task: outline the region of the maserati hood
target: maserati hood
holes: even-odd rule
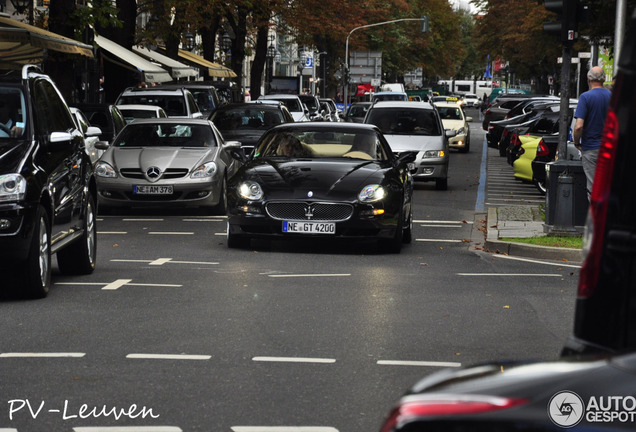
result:
[[[269,194],[270,198],[301,198],[312,197],[316,199],[338,196],[342,199],[353,199],[365,185],[382,183],[385,171],[389,167],[383,168],[378,162],[364,161],[314,161],[290,160],[280,161],[264,159],[253,164],[246,172],[246,177],[258,182]]]

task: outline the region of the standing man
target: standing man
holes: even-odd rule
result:
[[[582,165],[587,181],[587,194],[589,199],[592,187],[597,158],[611,94],[609,90],[603,87],[605,79],[605,74],[602,68],[598,66],[594,66],[588,71],[587,75],[589,90],[580,95],[576,110],[574,115],[576,121],[573,133],[573,138],[575,146],[581,151],[582,157]]]

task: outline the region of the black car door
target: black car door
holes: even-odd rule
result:
[[[49,173],[45,187],[52,198],[53,214],[51,236],[52,247],[79,226],[78,222],[82,207],[84,158],[83,138],[73,122],[70,111],[59,93],[52,83],[45,79],[37,79],[32,84],[32,90],[35,106],[34,124],[41,151],[39,151],[35,163],[43,167],[43,171]]]

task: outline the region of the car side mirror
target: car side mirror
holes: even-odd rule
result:
[[[472,122],[473,120],[473,118],[471,117],[466,117],[466,122]]]
[[[239,145],[238,149],[237,147],[232,147],[228,148],[228,152],[232,158],[244,164],[248,161],[250,157],[246,155],[242,148]]]
[[[409,151],[405,152],[401,152],[396,161],[397,166],[404,164],[409,164],[415,161],[417,156],[418,151]]]
[[[99,150],[107,150],[110,146],[109,142],[105,141],[99,141],[95,143],[94,147]]]
[[[89,126],[85,134],[87,137],[91,137],[98,136],[102,134],[102,129],[96,126]]]
[[[457,135],[457,131],[450,129],[445,129],[445,134],[446,138],[451,138],[456,136]]]
[[[223,148],[228,149],[234,149],[241,148],[241,144],[242,145],[240,141],[227,141],[223,144]]]

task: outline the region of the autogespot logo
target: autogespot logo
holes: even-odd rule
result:
[[[561,391],[552,397],[548,405],[548,413],[550,418],[555,425],[566,428],[575,426],[583,419],[585,410],[583,401],[579,395],[570,391]]]

